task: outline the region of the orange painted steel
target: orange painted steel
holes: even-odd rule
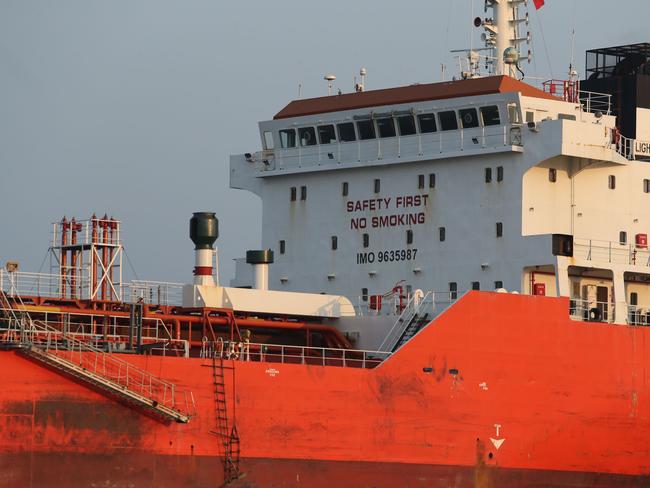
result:
[[[367,486],[363,478],[345,478],[359,466],[374,465],[389,472],[377,480],[368,472],[371,486],[394,486],[396,473],[403,473],[406,486],[571,486],[646,486],[650,479],[650,452],[646,446],[650,433],[650,328],[570,321],[568,299],[475,292],[469,292],[386,361],[374,369],[291,364],[226,361],[225,380],[228,405],[234,405],[244,471],[253,486],[297,486],[296,475],[304,466],[319,467],[335,486]],[[210,360],[130,355],[127,360],[193,392],[199,414],[187,424],[164,424],[142,416],[32,362],[11,351],[0,351],[0,370],[5,371],[0,392],[0,459],[28,452],[30,456],[71,455],[106,456],[106,463],[127,448],[136,457],[181,459],[190,479],[192,465],[220,455],[221,443],[213,434],[214,406]],[[222,472],[215,472],[210,482],[194,482],[193,486],[211,486]],[[421,473],[427,483],[419,484],[409,473]],[[266,480],[257,476],[264,470],[270,474]],[[492,484],[498,479],[510,481],[502,485]],[[286,464],[292,469],[272,469]],[[204,464],[218,471],[218,464]]]

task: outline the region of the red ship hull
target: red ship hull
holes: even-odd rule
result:
[[[650,482],[649,330],[644,328],[570,321],[567,299],[560,299],[473,292],[466,295],[376,369],[233,361],[226,373],[226,390],[241,441],[242,476],[233,486],[446,486],[647,486]],[[211,364],[209,360],[136,356],[127,359],[194,392],[199,414],[188,424],[164,424],[111,400],[10,350],[0,354],[0,486],[218,486],[223,476],[220,458],[222,446],[213,432],[216,424]]]

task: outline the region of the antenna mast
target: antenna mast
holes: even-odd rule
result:
[[[496,75],[506,75],[514,77],[517,71],[524,75],[519,66],[521,55],[519,45],[524,42],[530,44],[531,36],[527,30],[525,37],[520,37],[520,24],[529,25],[529,15],[527,11],[524,17],[519,16],[519,5],[526,5],[526,0],[485,0],[485,13],[492,8],[492,17],[482,18],[478,17],[473,21],[476,27],[483,27],[485,31],[482,37],[487,48],[491,49],[492,55],[488,61],[490,68],[490,73]],[[532,57],[529,50],[527,55],[528,63]]]

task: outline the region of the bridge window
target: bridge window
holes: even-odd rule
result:
[[[359,136],[359,140],[367,140],[375,138],[375,130],[373,120],[361,120],[357,122],[357,129]]]
[[[295,187],[291,187],[290,190],[290,201],[296,201],[297,197],[297,188]]]
[[[264,145],[264,149],[269,150],[270,150],[274,149],[274,145],[273,136],[272,132],[268,131],[264,131],[263,136]]]
[[[441,130],[444,131],[454,130],[458,129],[458,122],[457,117],[455,111],[443,111],[438,114]]]
[[[480,282],[476,281],[473,281],[471,285],[472,290],[480,290]]]
[[[316,137],[315,129],[312,127],[307,127],[303,128],[298,128],[299,133],[299,137],[301,146],[312,146],[317,144]]]
[[[503,236],[503,223],[501,222],[497,222],[496,225],[496,237],[499,238]]]
[[[407,115],[405,116],[401,116],[397,118],[399,133],[401,136],[405,136],[417,134],[414,117],[411,115]]]
[[[369,246],[369,234],[365,233],[364,233],[362,238],[363,240],[363,246],[364,248],[368,248]]]
[[[331,249],[333,250],[337,250],[338,246],[338,241],[337,236],[331,236]]]
[[[614,189],[616,188],[616,179],[615,175],[609,175],[608,178],[608,188],[613,190]]]
[[[394,121],[392,117],[383,118],[377,119],[377,126],[379,134],[379,137],[384,138],[395,137],[396,133]]]
[[[503,281],[499,280],[498,280],[494,282],[494,288],[497,290],[503,288],[504,288],[503,283]]]
[[[406,241],[407,245],[412,244],[413,242],[413,231],[412,229],[408,229],[406,232]]]
[[[435,115],[432,113],[428,113],[426,114],[422,114],[418,115],[418,121],[421,134],[422,133],[429,133],[436,132],[437,128],[436,126]]]
[[[285,254],[286,248],[286,244],[285,240],[280,240],[279,243],[279,253],[281,254]]]
[[[503,166],[498,166],[497,169],[497,182],[502,182],[504,178],[504,170]]]
[[[338,133],[340,142],[351,142],[356,141],[356,137],[354,125],[352,122],[346,122],[344,123],[337,124]]]
[[[336,137],[335,130],[333,125],[324,125],[318,127],[318,132],[319,140],[320,144],[328,144],[336,142]]]
[[[436,184],[436,177],[435,173],[431,173],[430,175],[429,173],[429,188],[435,188]]]
[[[374,193],[379,193],[381,188],[381,180],[379,179],[374,179]]]
[[[418,188],[420,189],[424,189],[425,183],[425,177],[422,173],[421,175],[418,175]]]
[[[292,148],[296,147],[296,133],[295,129],[284,129],[279,131],[281,146],[283,148]]]
[[[500,119],[499,110],[496,105],[492,106],[481,107],[480,110],[482,121],[484,126],[489,126],[500,125]]]
[[[348,196],[349,192],[349,186],[348,182],[343,182],[342,185],[342,196]]]
[[[492,169],[488,167],[489,168],[485,168],[485,181],[486,183],[490,183],[492,180]]]
[[[630,305],[634,306],[638,305],[638,294],[637,292],[633,292],[631,293],[630,294]]]
[[[557,170],[554,168],[549,168],[548,178],[550,182],[555,183],[557,180]]]
[[[306,200],[307,196],[307,187],[305,186],[301,186],[300,193],[300,200],[302,201]]]
[[[650,193],[650,179],[644,179],[643,182],[644,193]]]
[[[458,295],[457,294],[457,282],[450,282],[449,285],[450,299],[452,300],[456,300]]]
[[[620,231],[619,234],[619,243],[623,245],[627,244],[627,235],[626,231]]]
[[[439,238],[440,242],[444,242],[446,238],[446,231],[445,227],[439,227]]]
[[[479,126],[478,115],[476,109],[472,108],[467,109],[463,109],[459,110],[460,120],[461,118],[461,123],[463,128],[475,128]]]

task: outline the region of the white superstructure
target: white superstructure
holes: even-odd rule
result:
[[[633,133],[621,131],[621,98],[615,108],[610,94],[582,91],[577,81],[546,83],[542,91],[505,75],[293,101],[271,120],[259,122],[262,151],[231,156],[231,187],[255,192],[263,201],[262,247],[275,250],[276,262],[269,267],[269,289],[346,295],[354,304],[363,304],[374,295],[385,295],[401,285],[407,295],[416,289],[448,292],[452,298],[468,289],[494,290],[503,288],[520,293],[571,296],[574,315],[620,323],[646,321],[650,305],[650,256],[647,245],[650,223],[650,165],[642,159],[650,153],[650,112],[650,104],[637,100]],[[233,286],[253,286],[250,266],[239,260]],[[494,27],[498,29],[503,11],[495,9]],[[520,42],[506,39],[507,48]],[[517,25],[515,12],[508,25]],[[603,79],[614,73],[603,69]],[[583,83],[596,83],[598,75]],[[497,73],[506,69],[497,63]]]

